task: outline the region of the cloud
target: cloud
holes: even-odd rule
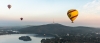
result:
[[[99,19],[100,19],[100,0],[94,0],[90,2],[89,2],[83,6],[83,7],[79,9],[79,13],[80,15],[79,16],[83,19],[93,19],[91,20],[96,19],[94,20]]]
[[[83,6],[81,10],[83,10],[82,13],[86,14],[84,13],[89,14],[91,14],[89,13],[94,14],[100,14],[99,11],[100,13],[100,0],[94,0],[91,2],[89,2]]]

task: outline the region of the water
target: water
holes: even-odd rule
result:
[[[12,35],[1,35],[0,38],[0,43],[41,43],[41,39],[44,39],[40,37],[34,37],[35,34],[14,34]],[[21,36],[30,36],[32,40],[33,41],[27,41],[19,40],[20,35]],[[50,38],[52,37],[48,37],[46,38]]]

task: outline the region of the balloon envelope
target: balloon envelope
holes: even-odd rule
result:
[[[75,19],[76,19],[78,15],[78,11],[75,9],[70,9],[69,11],[68,9],[67,15],[72,22],[73,23]]]
[[[20,18],[20,20],[23,20],[23,18]]]
[[[10,3],[7,7],[10,9],[11,7]]]

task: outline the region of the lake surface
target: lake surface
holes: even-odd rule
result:
[[[13,34],[11,35],[0,35],[0,43],[41,43],[41,39],[44,39],[44,37],[35,37],[36,34]],[[19,40],[20,35],[21,36],[30,36],[32,40],[33,41],[27,41]],[[45,37],[48,38],[53,38],[51,37]]]

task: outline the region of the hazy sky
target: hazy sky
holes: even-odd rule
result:
[[[0,26],[4,26],[17,25],[21,25],[23,24],[28,25],[32,24],[33,25],[41,24],[52,23],[53,20],[53,18],[56,23],[60,23],[65,25],[76,26],[93,26],[95,27],[100,26],[100,0],[0,0]],[[76,20],[75,20],[73,24],[71,22],[67,16],[67,11],[70,9],[77,9],[79,11],[79,15]],[[13,7],[9,10],[7,7],[8,4],[11,4],[12,6]],[[19,18],[21,17],[22,17],[25,19],[21,22]]]

